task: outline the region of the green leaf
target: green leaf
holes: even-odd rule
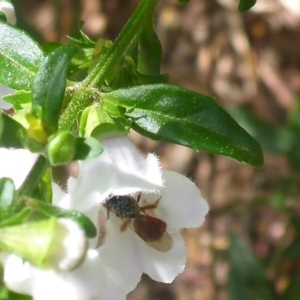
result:
[[[270,300],[274,299],[272,292],[271,285],[266,274],[265,270],[256,256],[251,251],[244,241],[240,237],[233,233],[230,233],[229,237],[231,243],[229,251],[229,258],[231,269],[229,275],[229,285],[230,299],[235,300],[246,299]]]
[[[294,142],[298,140],[297,136],[290,130],[288,129],[277,126],[268,122],[244,108],[237,108],[229,109],[228,111],[234,119],[258,141],[262,147],[264,151],[280,155],[288,153],[292,147]]]
[[[138,60],[137,64],[138,70],[141,74],[148,75],[160,75],[160,69],[162,57],[162,49],[161,44],[155,31],[153,21],[153,16],[151,16],[148,23],[144,25],[143,30],[141,33],[138,45]]]
[[[1,68],[0,77],[0,82],[5,85],[11,88],[17,89],[30,90],[32,85],[32,82],[39,66],[43,58],[43,53],[36,41],[35,41],[25,32],[4,22],[0,21],[0,70]]]
[[[247,300],[253,300],[249,291],[246,283],[244,279],[244,278],[241,277],[239,272],[233,267],[232,266],[228,275],[228,291],[230,296],[230,300],[242,300],[240,299]]]
[[[14,198],[15,194],[15,189],[14,182],[9,178],[1,178],[0,181],[0,221],[1,221],[10,215],[10,206]]]
[[[154,84],[119,90],[103,95],[103,104],[110,114],[110,108],[117,105],[127,108],[126,116],[132,119],[132,128],[138,132],[152,139],[175,143],[189,147],[197,151],[204,150],[213,153],[232,157],[240,161],[244,161],[256,167],[263,167],[263,157],[262,150],[258,142],[236,123],[234,119],[215,102],[212,98],[175,86],[160,84]]]
[[[47,42],[43,44],[43,48],[42,48],[45,54],[47,55],[54,51],[58,48],[63,45],[63,44],[56,42]]]
[[[288,126],[297,132],[300,132],[300,97],[298,97],[296,104],[290,112],[289,111],[288,118]]]
[[[84,24],[84,21],[80,21],[78,26],[74,34],[74,37],[67,36],[67,38],[70,44],[79,45],[77,46],[84,47],[90,47],[94,48],[95,46],[95,42],[92,41],[87,35],[83,33],[82,28]]]
[[[297,273],[292,276],[291,276],[288,278],[289,284],[287,288],[284,293],[280,299],[283,300],[299,300],[300,288],[300,283],[299,285],[300,279],[300,275],[297,271]]]
[[[289,164],[293,170],[300,172],[300,154],[299,143],[299,139],[298,135],[295,134],[295,138],[294,143],[291,148],[287,155],[288,160]]]
[[[41,213],[46,217],[53,216],[51,217],[62,218],[67,218],[72,220],[78,223],[82,228],[85,232],[88,238],[92,238],[96,236],[97,232],[97,231],[94,225],[87,216],[77,211],[73,210],[64,209],[59,207],[54,206],[48,203],[42,202],[38,200],[32,199],[27,199],[26,202],[27,206],[28,206]]]
[[[300,256],[300,236],[297,236],[291,243],[291,244],[286,247],[288,248],[285,248],[282,254],[282,259],[291,260],[299,260]]]
[[[26,222],[29,218],[31,212],[29,207],[24,207],[23,209],[16,213],[15,213],[9,217],[8,217],[0,222],[0,227],[4,227],[9,226],[21,224]]]
[[[66,84],[66,73],[68,64],[72,56],[73,56],[77,49],[72,46],[65,45],[58,48],[49,54],[42,63],[34,80],[32,94],[32,108],[37,117],[43,120],[44,124],[48,125],[51,134],[57,130],[58,124],[58,119],[59,119],[63,103]]]
[[[256,2],[256,0],[239,0],[238,10],[241,12],[244,12],[248,10],[254,6]]]
[[[74,157],[73,160],[82,160],[94,158],[98,156],[103,152],[103,148],[100,142],[96,139],[92,137],[87,137],[89,138],[77,138],[76,142],[77,142],[76,148],[76,152]]]
[[[7,19],[5,14],[1,11],[0,12],[0,20],[3,21],[7,22]]]
[[[24,104],[27,104],[31,102],[32,96],[31,91],[20,90],[18,91],[17,91],[13,94],[3,96],[2,99],[8,103],[12,104],[15,111],[21,110],[22,109]]]
[[[78,48],[77,52],[76,53],[72,59],[69,66],[68,71],[69,74],[73,75],[79,72],[80,71],[87,69],[90,67],[92,60],[92,55],[94,51],[94,48]]]
[[[0,137],[0,147],[11,148],[23,148],[23,146],[19,138],[19,133],[24,133],[25,135],[25,130],[22,126],[22,125],[17,122],[4,113],[0,112],[0,114],[2,121],[2,134]]]
[[[185,5],[189,3],[191,1],[189,0],[178,0],[178,2]]]

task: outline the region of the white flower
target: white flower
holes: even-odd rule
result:
[[[161,170],[157,159],[153,154],[143,157],[129,140],[124,138],[112,138],[103,141],[104,151],[100,156],[94,159],[79,162],[79,172],[77,178],[70,178],[68,184],[68,193],[64,198],[55,201],[58,206],[75,209],[89,216],[96,226],[99,227],[99,217],[107,216],[107,208],[102,205],[112,195],[130,195],[136,199],[140,193],[141,199],[138,204],[141,208],[146,205],[157,204],[153,209],[146,212],[167,223],[166,235],[172,239],[173,245],[169,251],[161,251],[157,250],[144,241],[137,233],[126,225],[131,220],[121,219],[111,210],[105,225],[106,233],[104,242],[98,249],[104,264],[113,269],[121,275],[127,293],[135,288],[143,272],[155,280],[168,283],[173,281],[176,276],[184,270],[186,259],[186,251],[184,242],[178,231],[182,228],[198,227],[203,223],[208,210],[208,206],[197,187],[188,179],[184,176],[171,171]],[[94,247],[98,246],[98,240],[93,240]],[[103,211],[99,216],[99,209]]]
[[[11,178],[14,182],[16,189],[18,189],[22,184],[32,167],[37,158],[37,155],[30,152],[30,151],[22,149],[12,149],[0,148],[0,178],[6,177]]]
[[[32,296],[34,300],[111,300],[126,300],[125,293],[118,282],[118,274],[112,270],[104,267],[104,264],[97,250],[90,249],[87,254],[86,259],[80,267],[71,271],[64,272],[60,272],[53,270],[43,270],[33,267],[29,262],[25,262],[19,257],[15,255],[10,255],[4,258],[4,282],[8,288],[16,292]]]
[[[24,262],[20,257],[10,254],[3,255],[4,273],[4,282],[8,288],[16,292],[31,295],[34,300],[104,300],[125,300],[126,291],[124,291],[119,282],[119,275],[113,270],[104,264],[99,251],[93,249],[89,249],[86,257],[81,265],[77,268],[71,271],[38,269],[28,262]],[[26,150],[11,150],[0,147],[0,178],[9,177],[13,180],[17,188],[19,188],[29,172],[37,157],[38,156]],[[78,251],[82,250],[84,246],[81,242],[78,249],[71,249],[78,241],[75,235],[75,240],[71,240],[67,232],[64,232],[65,236],[62,242],[65,247],[64,251],[68,253],[67,257],[59,255],[51,258],[62,260],[61,269],[68,268],[78,256]],[[65,194],[55,185],[53,185],[53,192],[58,198]],[[67,223],[73,222],[67,219]]]

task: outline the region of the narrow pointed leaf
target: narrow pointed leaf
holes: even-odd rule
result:
[[[153,21],[153,16],[151,16],[148,23],[144,26],[140,36],[140,39],[138,45],[138,61],[137,65],[139,73],[146,75],[160,75],[160,70],[162,55],[162,49],[161,44],[155,31]]]
[[[5,85],[12,88],[17,89],[30,90],[34,77],[43,58],[43,53],[36,41],[35,41],[25,32],[5,22],[0,21],[0,71],[0,82]]]
[[[259,167],[263,167],[263,157],[262,150],[257,141],[253,138],[241,127],[236,123],[234,119],[211,98],[179,87],[163,84],[153,84],[126,89],[122,89],[114,91],[103,96],[103,102],[104,106],[108,111],[117,105],[127,108],[126,116],[132,119],[132,128],[138,132],[152,139],[175,143],[189,147],[197,151],[204,150],[213,153],[232,157],[240,161],[244,161],[254,166]]]
[[[33,87],[32,103],[33,107],[33,111],[37,116],[43,120],[44,124],[48,125],[51,133],[53,133],[57,130],[58,122],[63,102],[66,84],[66,74],[68,63],[78,48],[66,45],[58,48],[49,54],[42,63],[34,80]]]

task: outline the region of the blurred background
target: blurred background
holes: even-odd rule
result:
[[[238,0],[191,0],[187,7],[174,0],[160,0],[156,16],[156,27],[164,52],[162,72],[170,74],[170,82],[216,98],[218,103],[228,110],[237,121],[263,145],[266,166],[259,170],[229,158],[203,153],[197,153],[185,147],[155,142],[131,132],[131,137],[144,152],[153,151],[160,157],[163,167],[183,173],[194,180],[209,203],[211,209],[205,224],[199,229],[183,230],[189,253],[186,270],[170,285],[155,282],[145,276],[135,291],[129,295],[128,300],[239,300],[264,299],[300,300],[300,202],[299,195],[300,147],[299,143],[300,119],[299,93],[300,89],[300,0],[260,0],[251,11],[242,14],[237,11]],[[41,43],[52,41],[66,42],[65,35],[72,35],[80,20],[86,21],[82,30],[94,40],[101,38],[114,39],[137,5],[137,0],[14,0],[19,27],[26,30]]]

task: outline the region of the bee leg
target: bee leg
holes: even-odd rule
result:
[[[142,207],[140,207],[141,211],[145,212],[145,210],[151,209],[155,209],[158,205],[160,200],[161,200],[162,197],[160,197],[152,204],[146,205]]]
[[[122,223],[120,227],[120,231],[123,232],[127,229],[128,225],[131,221],[132,220],[128,219],[126,220]]]
[[[141,197],[141,193],[140,191],[137,197],[137,203],[139,203]]]

